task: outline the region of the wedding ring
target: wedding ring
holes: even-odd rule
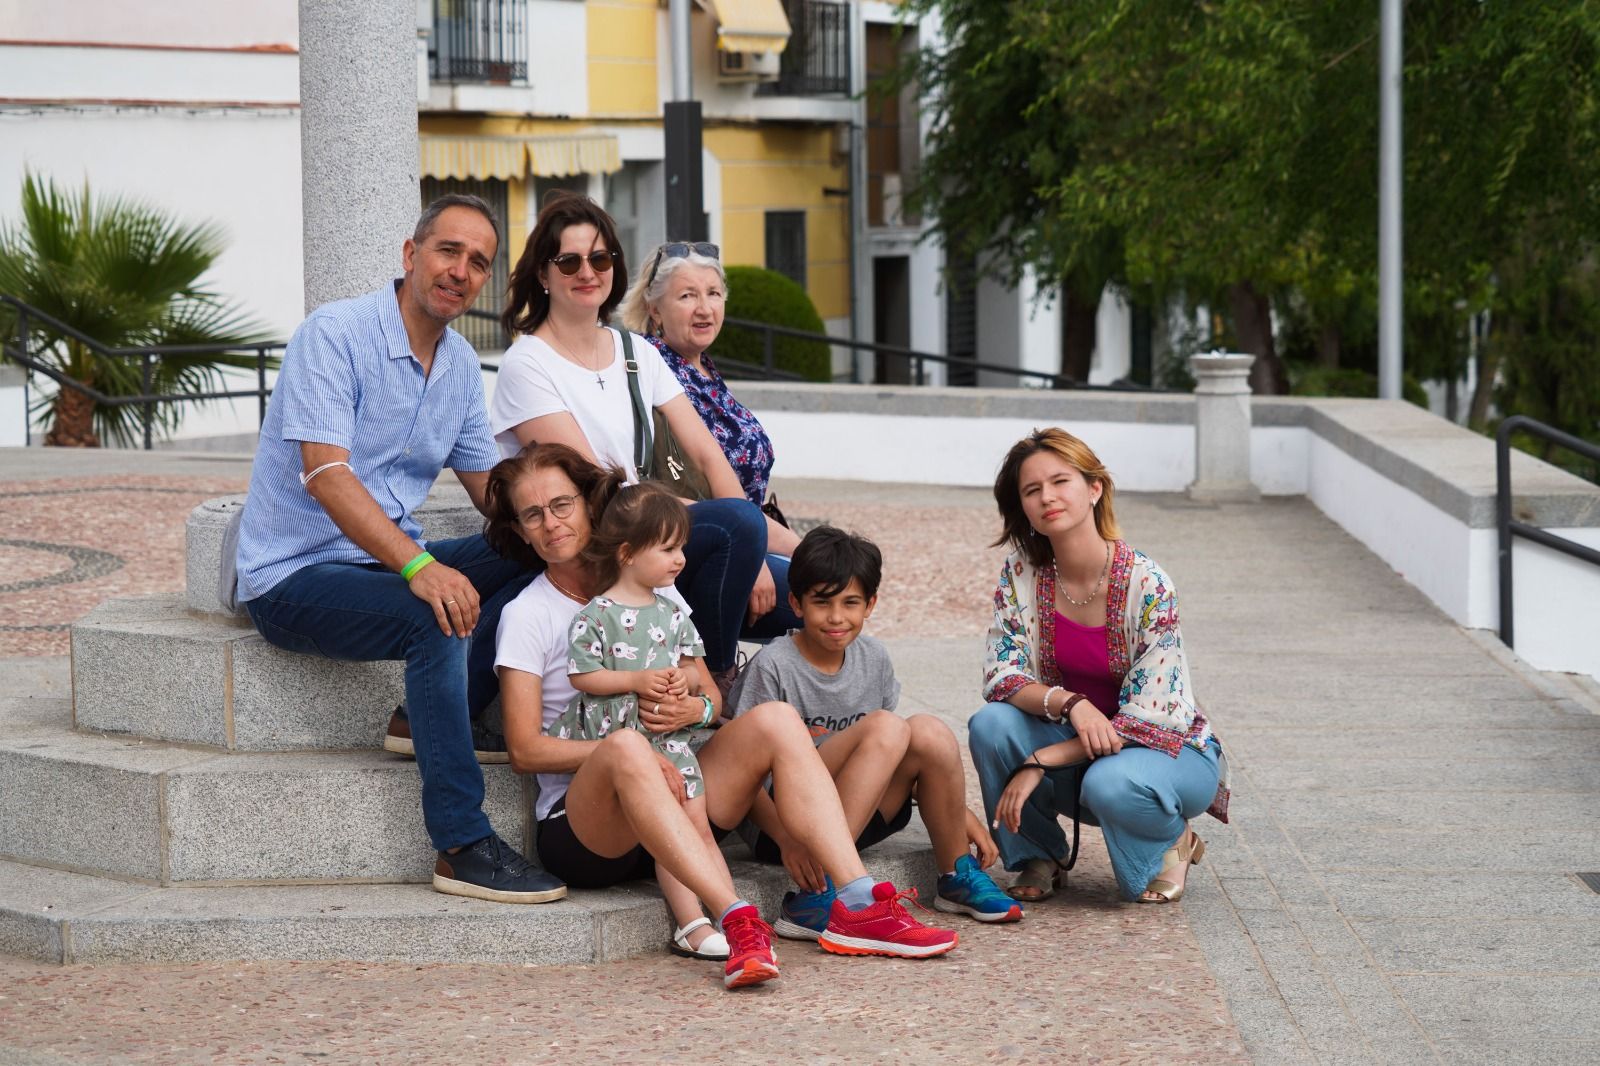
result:
[[[659,713],[661,709],[661,703],[658,701],[655,705],[653,713]]]

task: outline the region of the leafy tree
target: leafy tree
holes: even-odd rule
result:
[[[1257,355],[1256,389],[1282,392],[1288,381],[1277,346],[1287,340],[1321,366],[1372,369],[1376,321],[1378,90],[1377,4],[1311,4],[1301,0],[1147,0],[910,0],[910,11],[940,16],[951,44],[942,56],[925,51],[907,70],[935,107],[936,125],[917,195],[947,234],[967,228],[1016,270],[1026,263],[1055,278],[1084,263],[1115,261],[1118,282],[1226,310],[1226,340]],[[1576,265],[1593,256],[1600,223],[1600,5],[1549,0],[1496,5],[1456,0],[1414,0],[1405,6],[1404,128],[1407,364],[1421,376],[1453,378],[1464,368],[1471,320],[1492,322],[1473,408],[1480,425],[1502,359],[1532,357],[1515,339],[1529,332],[1528,315]],[[1273,320],[1295,323],[1294,338],[1274,336]],[[1549,320],[1557,330],[1576,328],[1571,316]]]
[[[75,195],[29,173],[23,183],[20,222],[0,226],[0,290],[109,347],[181,345],[238,346],[265,341],[263,330],[216,294],[202,287],[199,280],[212,266],[225,245],[220,228],[211,224],[185,224],[149,205],[129,199],[93,197],[87,184]],[[30,346],[35,355],[64,375],[113,397],[145,393],[139,360],[103,356],[75,338],[30,319]],[[106,406],[65,385],[43,409],[50,424],[46,444],[98,447],[102,436],[126,444],[142,431],[141,412],[134,406]],[[209,353],[166,355],[154,360],[150,390],[160,394],[218,391],[224,366],[254,367],[254,356]],[[178,404],[161,404],[154,408],[159,428],[170,433],[182,416]],[[0,324],[8,338],[15,334],[15,315]]]

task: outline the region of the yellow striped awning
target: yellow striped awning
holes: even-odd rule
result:
[[[791,35],[791,27],[781,0],[709,0],[709,5],[718,22],[718,49],[729,52],[782,53]]]
[[[621,168],[620,146],[616,136],[607,134],[584,134],[582,135],[533,137],[526,140],[530,172],[537,177],[561,177],[585,173],[613,173]]]
[[[613,173],[621,168],[620,146],[615,135],[597,133],[527,137],[469,137],[423,136],[419,138],[421,172],[423,176],[464,180],[507,180],[526,176],[561,177],[585,173]]]
[[[526,150],[521,140],[486,137],[420,137],[421,172],[423,176],[446,179],[477,180],[520,178],[526,174]]]

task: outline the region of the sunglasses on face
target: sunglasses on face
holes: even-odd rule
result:
[[[652,264],[650,276],[646,284],[646,290],[653,283],[661,263],[665,260],[675,258],[686,258],[692,253],[716,260],[720,259],[720,249],[716,244],[705,242],[672,242],[663,245]]]
[[[550,258],[547,262],[553,264],[563,276],[575,276],[581,268],[582,262],[586,259],[593,270],[597,273],[605,273],[611,270],[614,253],[606,250],[596,250],[586,256],[573,252],[564,253]]]

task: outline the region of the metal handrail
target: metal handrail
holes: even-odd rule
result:
[[[0,355],[93,400],[96,404],[112,407],[140,405],[142,413],[144,451],[153,449],[154,405],[164,403],[257,397],[258,403],[258,425],[264,421],[270,389],[265,385],[269,353],[284,348],[282,341],[223,345],[214,344],[156,345],[136,347],[108,346],[55,317],[7,294],[0,293],[0,304],[14,308],[17,318],[14,344],[10,338],[0,338]],[[38,325],[84,345],[102,357],[140,359],[143,393],[113,397],[36,359],[29,349],[29,338]],[[228,354],[254,354],[257,385],[254,390],[241,390],[160,394],[151,392],[155,358],[171,355]],[[31,420],[26,420],[25,439],[31,444]]]
[[[1499,637],[1508,648],[1514,647],[1512,552],[1512,539],[1519,536],[1600,567],[1600,551],[1532,525],[1515,520],[1511,515],[1512,500],[1510,463],[1511,435],[1519,431],[1544,439],[1592,460],[1600,461],[1600,447],[1529,417],[1517,415],[1506,419],[1500,424],[1496,436],[1496,504],[1500,614]]]
[[[774,369],[774,336],[780,336],[808,340],[858,351],[868,351],[876,355],[887,355],[912,360],[914,384],[920,386],[926,384],[925,363],[957,367],[964,370],[1002,374],[1021,379],[1037,379],[1056,389],[1153,392],[1167,391],[1125,382],[1121,384],[1091,385],[1062,374],[983,362],[956,356],[940,355],[900,346],[833,336],[732,317],[725,319],[725,324],[763,333],[763,367],[770,371]],[[859,379],[859,373],[852,375]]]

